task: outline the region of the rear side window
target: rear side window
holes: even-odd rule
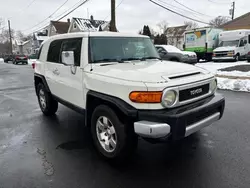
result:
[[[81,50],[82,42],[82,38],[75,38],[71,39],[63,40],[62,46],[62,50],[60,51],[73,51],[74,53],[75,66],[80,66]]]
[[[50,43],[52,44],[50,44],[48,53],[47,60],[49,62],[59,63],[60,62],[59,58],[60,60],[60,54],[61,50],[62,40],[56,40],[52,42]]]

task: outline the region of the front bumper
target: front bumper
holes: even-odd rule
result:
[[[224,98],[220,95],[216,94],[207,98],[188,105],[172,109],[156,110],[142,110],[138,111],[138,120],[134,124],[135,133],[143,137],[148,138],[163,140],[178,140],[190,135],[211,124],[218,120],[222,117],[224,110],[225,102]]]
[[[233,60],[236,58],[233,56],[223,56],[225,57],[221,56],[223,57],[213,57],[212,60],[218,60],[216,61],[225,60]]]
[[[197,58],[186,58],[188,59],[184,58],[186,59],[182,59],[182,62],[186,63],[193,64],[197,63]]]

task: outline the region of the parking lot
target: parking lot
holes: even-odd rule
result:
[[[66,188],[70,187],[75,188],[113,187],[122,188],[169,187],[226,188],[231,187],[248,188],[250,184],[250,163],[249,159],[250,153],[250,122],[249,118],[250,104],[250,94],[245,92],[217,91],[225,96],[226,100],[225,114],[222,120],[179,143],[171,144],[149,144],[143,140],[139,141],[138,149],[133,159],[125,165],[116,166],[111,165],[99,158],[92,146],[89,130],[83,126],[84,117],[60,105],[56,118],[48,118],[43,116],[39,108],[33,86],[33,71],[30,65],[17,65],[0,63],[0,188],[40,188],[45,187]]]

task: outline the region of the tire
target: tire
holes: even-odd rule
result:
[[[55,114],[57,112],[58,108],[58,102],[54,100],[51,94],[46,90],[45,86],[41,83],[39,83],[36,88],[37,94],[39,105],[41,110],[45,116],[51,116]]]
[[[250,59],[246,60],[249,62],[250,62]]]
[[[235,57],[234,62],[238,62],[239,61],[239,57],[240,57],[238,53]]]
[[[131,125],[126,125],[120,121],[116,113],[109,106],[103,105],[99,105],[101,106],[97,106],[92,115],[91,122],[91,132],[93,141],[96,148],[99,154],[106,159],[115,162],[125,159],[131,155],[137,146],[138,140],[138,136],[134,132]],[[104,141],[104,140],[106,140],[106,145]]]

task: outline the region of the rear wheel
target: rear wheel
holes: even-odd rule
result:
[[[137,145],[138,139],[137,135],[133,131],[132,126],[122,123],[119,119],[116,113],[108,106],[104,105],[99,105],[94,111],[92,115],[91,122],[91,131],[94,144],[98,152],[106,159],[111,160],[115,160],[115,161],[123,159],[127,157],[133,152]]]
[[[49,116],[53,115],[57,112],[58,106],[58,102],[54,100],[51,94],[46,90],[45,86],[41,83],[40,82],[37,86],[37,92],[38,100],[40,108],[44,115]]]

